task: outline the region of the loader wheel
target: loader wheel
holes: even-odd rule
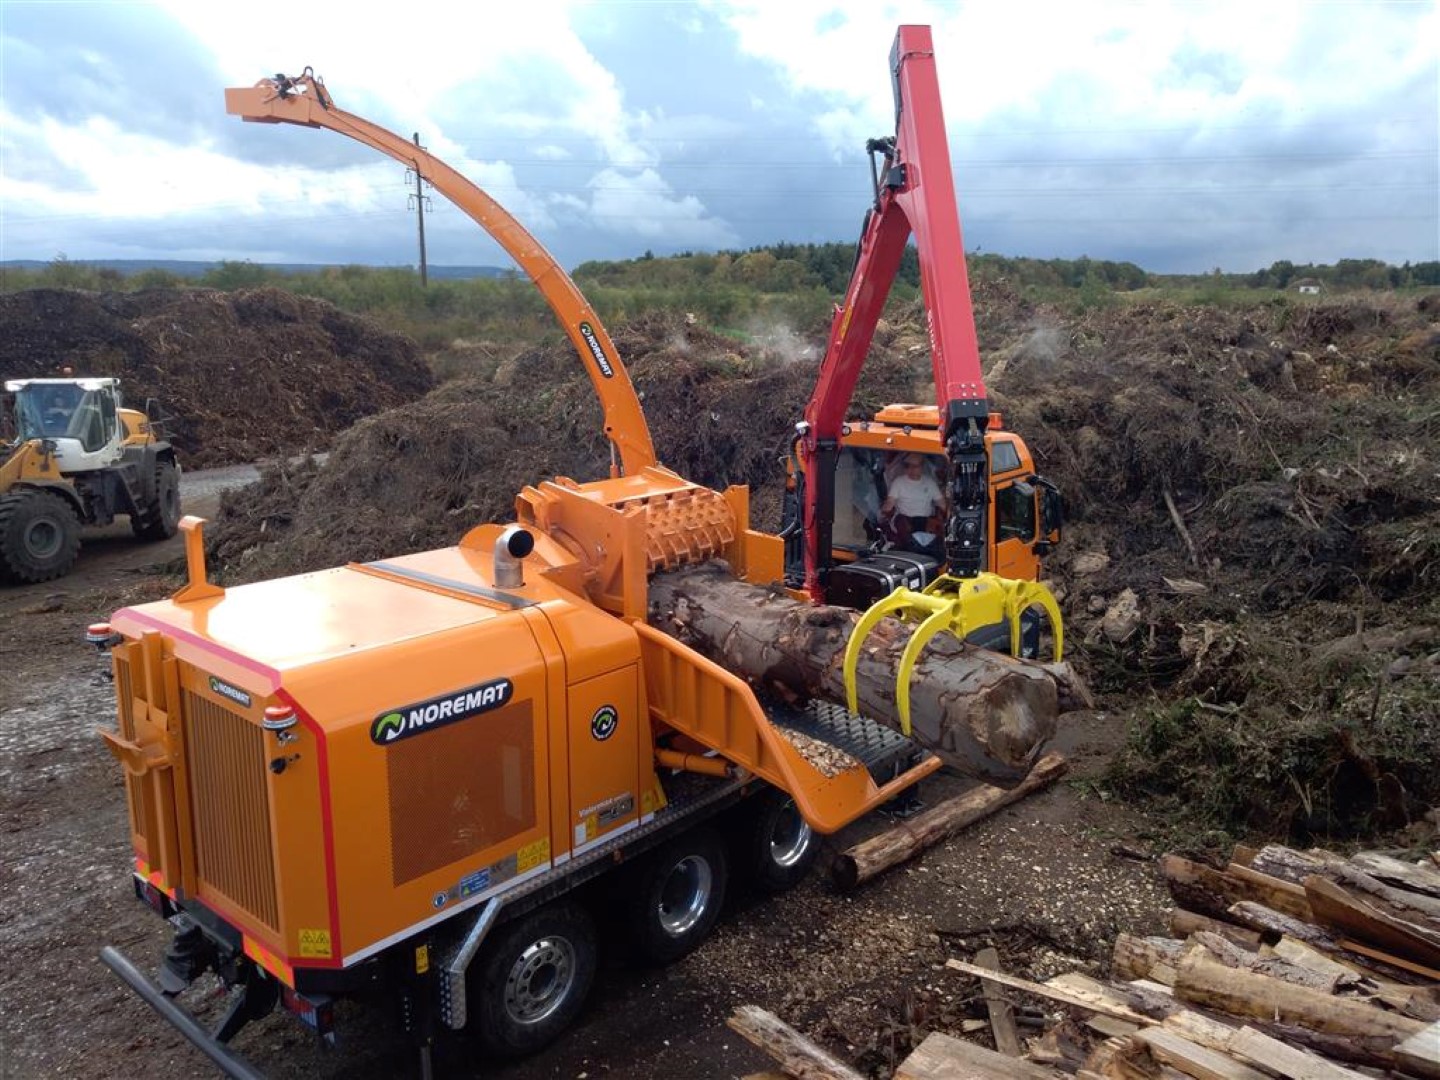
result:
[[[76,560],[80,544],[80,521],[72,505],[61,495],[46,490],[24,489],[0,496],[0,580],[19,583],[37,583],[57,578],[68,572]]]
[[[631,894],[630,919],[635,946],[644,960],[661,964],[677,960],[698,946],[714,926],[724,901],[728,874],[724,846],[714,829],[695,830],[664,845],[642,865]]]
[[[750,807],[745,807],[749,812],[748,828],[743,835],[744,857],[755,884],[765,892],[778,893],[791,889],[806,876],[819,854],[820,838],[801,815],[793,799],[783,791],[771,790],[754,798]]]
[[[509,1059],[534,1053],[555,1039],[577,1017],[591,986],[596,968],[596,936],[593,922],[582,907],[566,903],[549,904],[500,929],[486,945],[479,964],[472,968],[466,992],[472,997],[477,1035],[486,1052]]]
[[[178,469],[172,461],[162,460],[157,462],[153,500],[131,517],[132,530],[137,537],[146,540],[165,540],[175,535],[181,515]]]

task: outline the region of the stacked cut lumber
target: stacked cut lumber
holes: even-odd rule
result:
[[[1323,851],[1300,852],[1278,846],[1239,850],[1223,871],[1170,854],[1160,859],[1160,870],[1180,906],[1170,913],[1170,937],[1117,936],[1111,981],[1072,972],[1041,983],[1004,973],[992,948],[970,962],[951,959],[947,968],[979,980],[985,1006],[993,1034],[996,1050],[934,1032],[895,1070],[895,1080],[951,1080],[1006,1077],[1153,1078],[1344,1080],[1377,1076],[1440,1079],[1440,859],[1411,863],[1371,852],[1345,858]],[[771,1037],[768,1048],[789,1076],[813,1080],[854,1077],[846,1065],[797,1055],[791,1039]],[[1016,992],[1044,999],[1056,1020],[1040,1038],[1021,1040],[1016,1030]]]
[[[1365,1076],[1402,1076],[1440,1080],[1440,867],[1429,858],[1416,864],[1368,852],[1347,859],[1324,851],[1301,852],[1277,846],[1255,851],[1241,848],[1223,871],[1171,855],[1160,860],[1160,869],[1180,906],[1170,914],[1171,937],[1117,936],[1111,982],[1071,973],[1040,984],[994,971],[992,962],[949,961],[947,967],[979,979],[989,1001],[996,985],[1034,995],[1085,1016],[1091,1039],[1054,1038],[1055,1029],[1023,1050],[1023,1060],[1091,1080],[1096,1077],[1309,1078],[1332,1080]],[[917,1077],[983,1075],[963,1071],[916,1072]]]

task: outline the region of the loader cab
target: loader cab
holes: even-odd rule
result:
[[[902,475],[914,491],[947,493],[949,463],[942,447],[936,406],[902,404],[885,407],[871,419],[846,424],[835,466],[832,576],[839,570],[842,587],[829,591],[828,602],[867,607],[875,587],[852,590],[852,579],[867,563],[898,559],[916,566],[905,585],[922,588],[944,569],[943,532],[947,506],[942,503],[923,508],[913,501],[906,515],[891,495]],[[1036,473],[1032,456],[1021,436],[1004,429],[1001,414],[992,411],[985,438],[989,459],[990,491],[986,569],[1011,579],[1039,580],[1042,560],[1061,539],[1062,499],[1056,486]],[[787,486],[783,530],[787,585],[799,589],[804,581],[803,477],[793,454]]]
[[[54,446],[53,452],[61,471],[66,474],[91,471],[108,467],[120,460],[125,432],[120,420],[119,381],[112,378],[85,378],[81,379],[36,379],[7,381],[4,388],[15,397],[15,427],[20,441],[45,440]]]

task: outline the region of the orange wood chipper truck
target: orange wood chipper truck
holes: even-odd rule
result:
[[[797,883],[817,853],[817,833],[831,833],[909,789],[941,763],[902,735],[833,704],[763,705],[746,681],[647,624],[647,578],[656,571],[723,557],[739,579],[821,597],[838,570],[881,554],[833,527],[841,418],[908,230],[917,233],[942,395],[967,364],[963,394],[846,429],[860,450],[920,450],[945,466],[949,573],[973,583],[1009,540],[1043,553],[1059,526],[1019,439],[989,427],[927,27],[901,27],[892,59],[900,127],[889,141],[856,273],[797,446],[806,510],[783,537],[750,528],[746,490],[711,491],[660,466],[627,371],[594,311],[541,246],[491,198],[415,144],[339,109],[311,72],[227,92],[227,109],[249,120],[295,123],[340,131],[408,164],[493,234],[548,297],[600,396],[614,457],[611,476],[584,484],[557,477],[519,493],[516,525],[480,524],[452,547],[222,590],[206,579],[202,521],[184,520],[190,581],[169,600],[122,610],[89,634],[112,660],[119,722],[101,733],[125,772],[137,894],[176,927],[156,983],[113,947],[101,955],[126,982],[232,1076],[256,1075],[226,1044],[245,1023],[281,1006],[330,1037],[337,998],[382,990],[395,997],[427,1069],[432,1041],[445,1030],[470,1030],[493,1053],[518,1056],[548,1043],[577,1016],[595,974],[596,938],[589,907],[599,891],[620,909],[641,955],[667,962],[696,947],[715,923],[733,870],[777,891]],[[232,989],[231,1006],[216,1030],[205,1030],[175,999],[199,974],[215,970]],[[842,747],[861,764],[828,776],[795,748],[784,728]],[[990,542],[992,485],[1031,501],[1003,538]],[[917,205],[917,185],[933,159],[947,162]]]

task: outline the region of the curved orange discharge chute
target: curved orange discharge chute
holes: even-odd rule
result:
[[[658,463],[641,405],[627,371],[603,325],[576,285],[544,247],[508,212],[471,181],[422,148],[373,123],[337,108],[322,82],[307,68],[302,76],[265,78],[252,87],[226,89],[226,112],[252,122],[289,123],[332,130],[378,150],[414,170],[497,240],[541,291],[575,347],[602,403],[605,430],[626,476]]]

